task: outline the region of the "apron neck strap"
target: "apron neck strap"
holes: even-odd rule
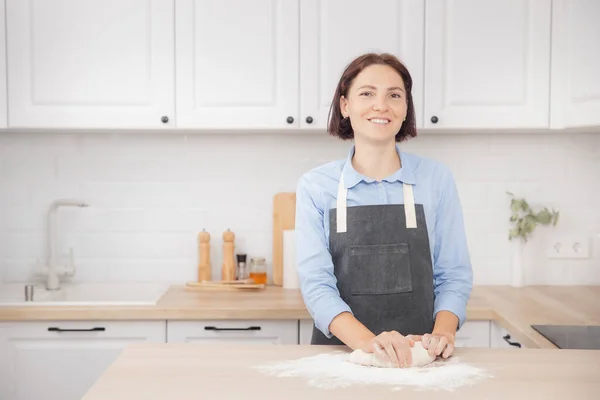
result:
[[[344,186],[343,174],[342,173],[338,187],[336,215],[337,221],[337,233],[343,233],[347,231],[347,196],[348,190]],[[405,211],[406,227],[408,229],[413,229],[417,227],[415,207],[413,189],[412,185],[403,183],[404,211]]]

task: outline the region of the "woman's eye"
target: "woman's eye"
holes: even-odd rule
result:
[[[395,98],[399,99],[402,98],[401,94],[394,93],[393,95],[392,93],[392,97]]]
[[[361,96],[370,97],[372,94],[372,92],[364,92],[359,95]]]

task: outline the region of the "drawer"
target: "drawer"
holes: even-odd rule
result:
[[[199,321],[167,321],[167,343],[213,343],[278,344],[298,344],[298,320],[203,320]]]
[[[469,347],[490,348],[490,327],[491,321],[487,320],[485,321],[466,321],[461,328],[456,334],[455,341],[455,347]]]

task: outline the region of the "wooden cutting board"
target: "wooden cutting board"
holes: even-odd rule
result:
[[[292,192],[283,192],[275,194],[273,204],[273,254],[272,258],[273,268],[273,285],[283,286],[283,230],[295,230],[295,220],[296,194]]]

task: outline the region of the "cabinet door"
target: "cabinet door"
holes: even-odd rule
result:
[[[281,320],[277,321],[269,320],[204,320],[202,321],[167,321],[167,342],[172,343],[197,343],[201,344],[212,343],[279,344],[298,344],[298,320]]]
[[[7,0],[7,34],[9,113],[10,127],[125,128],[152,128],[173,127],[174,93],[174,73],[173,0],[55,0],[51,1]],[[167,123],[162,122],[162,117],[169,118]]]
[[[120,353],[129,343],[142,341],[165,342],[165,321],[136,322],[106,321],[53,321],[51,322],[14,322],[0,323],[0,400],[30,400],[34,399],[57,400],[81,399],[93,384],[117,358]],[[56,328],[69,331],[59,331],[49,328]],[[83,331],[72,331],[76,329]]]
[[[7,91],[6,58],[5,11],[5,4],[4,0],[0,0],[0,5],[0,129],[7,128]]]
[[[417,120],[417,126],[421,126],[422,116],[423,82],[422,72],[423,66],[423,46],[424,2],[419,0],[310,0],[302,0],[301,9],[301,127],[325,129],[336,86],[346,66],[355,58],[367,52],[388,52],[397,56],[407,67],[413,80],[413,97]]]
[[[426,10],[425,35],[425,110],[424,122],[426,128],[549,128],[549,105],[551,0],[490,0],[486,1],[470,0],[428,0]]]
[[[298,27],[299,21],[298,0],[177,0],[176,5],[176,45],[177,119],[179,128],[281,128],[298,126],[298,72],[299,56]]]
[[[314,321],[311,319],[307,320],[299,320],[299,345],[310,345],[311,343],[313,329],[314,325]]]
[[[455,347],[471,347],[490,348],[490,321],[468,321],[463,324],[460,330],[456,333],[455,342]]]
[[[509,332],[497,323],[492,321],[491,323],[490,340],[490,344],[492,348],[509,348],[513,349],[526,348],[521,343],[511,336]]]
[[[600,68],[600,26],[598,22],[600,18],[600,3],[596,0],[555,0],[553,4],[552,43],[552,128],[557,128],[591,126],[600,126],[600,78],[598,72]]]

